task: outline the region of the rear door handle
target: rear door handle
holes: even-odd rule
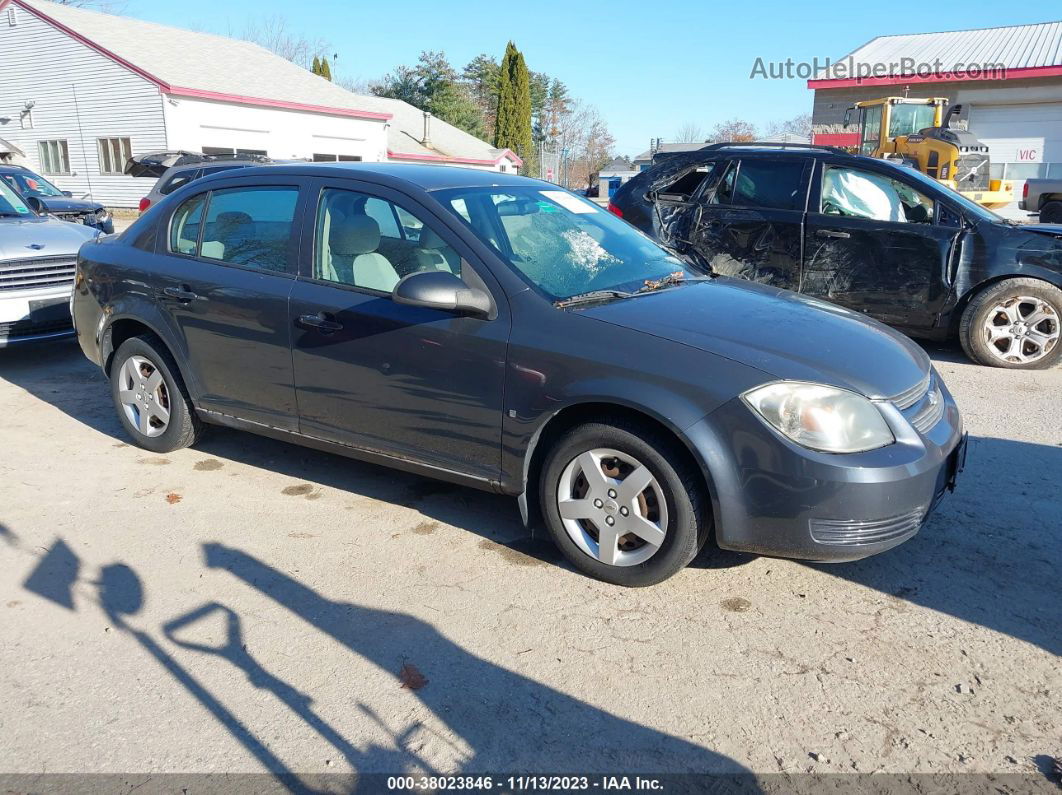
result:
[[[816,231],[816,236],[826,238],[837,238],[846,239],[851,237],[850,233],[838,230],[820,229]]]
[[[179,287],[166,287],[161,291],[162,297],[177,300],[183,302],[189,302],[199,298],[197,294],[189,290],[185,284]]]
[[[326,313],[322,312],[317,314],[308,314],[299,316],[297,320],[297,325],[306,328],[311,328],[319,330],[324,334],[329,334],[334,332],[343,328],[343,324],[333,320]]]

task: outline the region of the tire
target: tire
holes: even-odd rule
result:
[[[123,342],[113,357],[110,373],[112,396],[120,421],[137,446],[156,453],[167,453],[193,445],[201,433],[202,424],[195,413],[182,378],[174,360],[161,341],[152,334],[130,338]],[[138,384],[133,376],[134,371],[143,380]],[[156,374],[160,377],[156,386],[152,387]],[[140,406],[149,407],[140,411]]]
[[[1057,364],[1062,357],[1062,337],[1059,332],[1062,318],[1062,290],[1042,280],[1027,278],[1011,278],[998,283],[975,295],[964,311],[960,322],[959,335],[962,346],[970,358],[983,365],[1012,369],[1047,369]],[[1041,319],[1030,325],[1024,321]],[[1014,347],[1023,339],[1021,347]]]
[[[1053,200],[1048,202],[1041,207],[1039,217],[1039,223],[1062,224],[1062,201]]]
[[[701,476],[672,437],[620,419],[610,423],[589,423],[572,428],[556,441],[544,460],[539,486],[541,507],[549,533],[560,550],[579,571],[609,583],[635,588],[661,583],[689,564],[704,544],[710,529],[710,514]],[[621,537],[612,548],[612,562],[605,562],[609,553],[596,542],[602,538],[601,529]],[[634,491],[645,479],[645,471],[624,492],[623,483],[642,467],[652,479],[635,495]],[[592,488],[585,474],[593,462],[601,478]],[[634,527],[660,543],[652,543],[622,529]],[[560,492],[573,501],[565,506],[563,519]],[[611,528],[604,525],[612,517]]]

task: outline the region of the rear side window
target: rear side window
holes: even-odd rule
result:
[[[805,202],[805,190],[802,181],[805,165],[804,160],[743,160],[740,164],[730,203],[735,206],[774,209],[792,210],[803,209]]]
[[[292,187],[255,187],[220,190],[190,198],[178,207],[171,219],[169,251],[272,272],[294,272],[292,252],[292,230],[299,189]]]
[[[190,169],[173,174],[160,188],[159,192],[165,196],[181,187],[197,178],[202,172],[197,169]]]
[[[683,200],[690,198],[698,189],[712,171],[713,165],[702,165],[684,173],[656,192],[662,198],[669,198]]]

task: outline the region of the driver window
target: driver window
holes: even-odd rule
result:
[[[728,166],[722,178],[717,185],[709,201],[710,204],[727,204],[731,203],[733,195],[738,163],[733,160]]]
[[[934,201],[903,182],[878,173],[843,167],[827,166],[823,175],[821,205],[822,214],[862,218],[884,222],[917,223],[932,224],[934,214]]]
[[[423,270],[444,270],[460,276],[461,256],[415,214],[388,201],[354,191],[326,188],[322,193],[317,214],[313,269],[313,278],[334,283],[389,294],[404,275]],[[405,236],[399,230],[395,218],[401,218]],[[416,230],[416,236],[408,235],[408,230]]]

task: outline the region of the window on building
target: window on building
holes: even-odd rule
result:
[[[314,153],[311,159],[315,162],[355,162],[363,160],[361,156],[349,155],[342,155],[322,153]]]
[[[129,137],[118,137],[114,138],[103,138],[97,139],[98,147],[100,173],[106,175],[119,175],[124,173],[125,164],[131,157],[131,142]]]
[[[267,150],[240,148],[221,147],[203,146],[202,153],[209,155],[216,155],[229,156],[240,155],[267,156]]]
[[[56,175],[64,175],[70,173],[69,155],[67,141],[62,139],[38,141],[38,150],[42,173]]]

